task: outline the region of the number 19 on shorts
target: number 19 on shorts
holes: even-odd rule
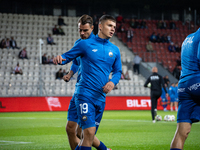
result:
[[[89,112],[88,111],[88,104],[86,103],[81,104],[79,105],[80,107],[81,114]]]

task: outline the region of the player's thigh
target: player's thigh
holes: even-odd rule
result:
[[[71,132],[75,133],[76,133],[76,131],[78,126],[77,122],[71,121],[67,121],[67,123],[66,128],[67,132],[73,133]]]
[[[68,116],[67,117],[68,121],[78,122],[77,107],[76,109],[75,100],[75,96],[73,96],[70,102],[68,110]]]
[[[96,112],[95,114],[96,109],[94,103],[88,98],[77,97],[75,101],[77,109],[78,118],[78,122],[80,126],[83,130],[90,127],[96,127],[95,120],[95,116]]]

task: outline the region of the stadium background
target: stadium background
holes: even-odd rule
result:
[[[110,14],[115,17],[122,14],[128,29],[128,24],[131,18],[146,19],[147,23],[148,29],[143,29],[135,30],[136,34],[133,40],[137,43],[127,43],[125,35],[118,33],[110,40],[120,48],[124,73],[128,70],[131,80],[120,80],[117,90],[112,91],[108,96],[107,105],[112,104],[116,96],[123,101],[124,108],[120,110],[128,109],[129,101],[127,100],[132,100],[131,108],[134,110],[141,105],[141,109],[150,109],[148,102],[144,102],[144,106],[141,104],[143,99],[149,101],[150,90],[143,87],[146,78],[150,75],[152,66],[157,66],[161,75],[168,75],[171,82],[177,82],[177,79],[173,77],[172,72],[175,66],[175,61],[180,54],[173,54],[167,53],[166,45],[154,45],[156,52],[152,53],[147,53],[144,49],[144,45],[147,41],[152,31],[170,33],[175,41],[182,42],[185,37],[199,27],[199,6],[191,1],[183,2],[168,0],[170,1],[157,1],[137,0],[133,1],[129,0],[121,1],[117,0],[105,1],[95,0],[97,1],[87,0],[83,1],[79,0],[70,1],[56,0],[32,0],[28,1],[18,0],[9,0],[5,1],[0,1],[0,16],[1,18],[0,39],[13,36],[21,48],[27,47],[29,60],[19,60],[18,57],[19,50],[6,49],[2,49],[0,74],[1,84],[1,107],[0,111],[6,111],[8,107],[10,111],[14,111],[12,104],[21,99],[20,97],[27,97],[30,101],[20,105],[24,106],[28,105],[31,111],[33,106],[28,103],[35,97],[39,100],[35,103],[39,105],[45,101],[47,106],[51,105],[54,107],[59,107],[66,106],[59,110],[65,110],[68,106],[68,101],[61,105],[62,98],[66,96],[70,99],[73,93],[76,80],[72,80],[69,84],[62,81],[55,80],[55,74],[61,66],[45,65],[40,64],[39,45],[39,39],[43,39],[42,52],[54,56],[62,53],[69,49],[79,37],[77,30],[77,18],[83,14],[95,15],[100,16],[104,13]],[[51,33],[53,27],[57,22],[58,15],[62,15],[68,26],[63,26],[66,36],[53,36],[55,42],[58,43],[55,47],[46,45],[46,38],[48,33]],[[179,29],[175,30],[157,30],[156,23],[160,20],[165,20],[169,21],[174,19]],[[133,73],[132,65],[132,61],[136,52],[143,58],[143,62],[140,67],[141,71],[141,75],[137,75]],[[23,70],[23,75],[14,75],[10,73],[18,61]],[[118,103],[115,108],[107,108],[107,110],[119,109],[120,103]],[[68,70],[71,64],[61,68]],[[7,98],[11,97],[9,104]],[[47,101],[50,96],[50,102]],[[159,53],[164,50],[166,52]]]

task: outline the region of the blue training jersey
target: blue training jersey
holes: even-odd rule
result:
[[[162,99],[166,99],[166,93],[163,87],[162,88],[162,92],[161,97]],[[168,91],[168,89],[166,88],[167,93]]]
[[[83,96],[84,97],[89,98],[88,97],[105,102],[105,98],[106,94],[103,92],[103,88],[109,80],[109,75],[112,70],[113,72],[111,81],[116,85],[118,83],[121,76],[122,70],[121,58],[119,49],[107,39],[102,39],[98,37],[98,35],[93,38],[82,40],[75,45],[72,49],[65,53],[61,55],[63,59],[66,59],[66,61],[63,61],[62,64],[65,64],[80,56],[81,56],[81,74],[80,79],[77,85],[77,93],[79,97]]]
[[[76,87],[78,82],[79,82],[81,74],[81,57],[80,56],[78,57],[72,61],[72,64],[70,70],[72,70],[74,74],[78,71],[77,81],[76,85]],[[90,38],[94,38],[95,36],[91,31],[90,37],[89,35],[88,40]],[[77,40],[74,45],[75,45],[81,41],[82,39],[81,38]],[[76,88],[75,91],[74,93],[76,93]]]
[[[169,94],[170,98],[175,98],[176,94],[176,88],[172,86],[170,86],[169,90]]]
[[[179,83],[186,81],[193,78],[194,77],[199,77],[200,75],[200,44],[200,30],[199,28],[196,32],[189,35],[186,38],[182,44],[181,55],[181,65],[182,69]]]
[[[174,87],[175,95],[175,99],[178,99],[178,87],[176,86]]]

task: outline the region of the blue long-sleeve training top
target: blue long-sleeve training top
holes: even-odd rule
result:
[[[200,30],[199,28],[196,32],[189,35],[187,37],[182,44],[181,55],[181,66],[182,68],[181,75],[179,83],[186,81],[193,78],[194,77],[200,77]]]
[[[97,36],[95,38],[85,39],[87,40],[82,40],[73,47],[72,49],[65,53],[61,55],[63,59],[67,59],[61,63],[64,64],[68,63],[77,57],[81,56],[81,76],[78,84],[77,91],[78,96],[89,97],[102,101],[105,101],[105,95],[107,95],[103,92],[103,88],[109,80],[109,75],[112,70],[113,72],[111,81],[116,85],[118,83],[121,76],[122,70],[121,60],[119,48],[113,44],[107,39],[102,39]]]
[[[81,59],[80,61],[81,57],[80,56],[78,57],[72,61],[72,64],[70,70],[72,70],[74,74],[78,71],[77,82],[78,83],[80,79],[81,73]],[[90,37],[89,35],[88,39],[93,38],[95,38],[95,36],[91,31]],[[82,40],[81,38],[77,40],[74,44],[74,46]]]

